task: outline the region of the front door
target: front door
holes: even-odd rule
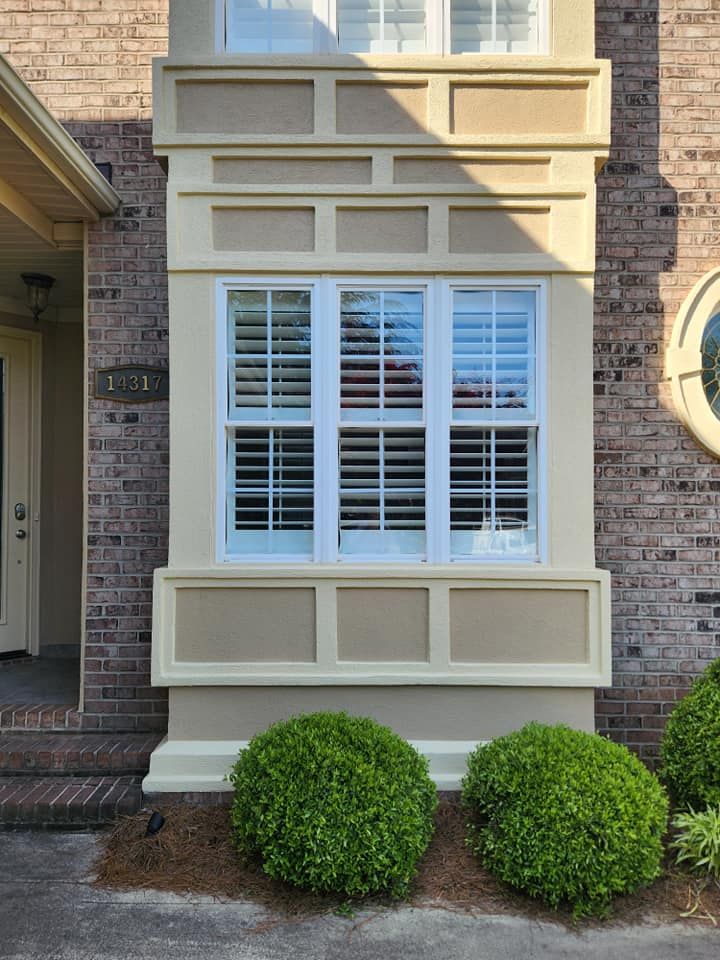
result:
[[[31,549],[30,497],[32,405],[31,376],[32,345],[30,339],[0,334],[0,449],[2,483],[0,489],[0,655],[28,650],[28,608]]]

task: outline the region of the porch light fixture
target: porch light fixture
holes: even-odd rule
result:
[[[55,278],[47,275],[32,273],[24,273],[20,275],[27,288],[27,305],[32,313],[34,321],[37,321],[40,315],[48,306],[49,292],[55,282]]]

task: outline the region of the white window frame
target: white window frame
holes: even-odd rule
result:
[[[547,480],[546,349],[547,282],[541,278],[450,278],[440,275],[413,277],[321,276],[235,276],[216,279],[216,506],[215,553],[218,564],[300,565],[329,564],[340,566],[369,563],[426,565],[528,565],[548,562]],[[230,430],[246,422],[229,420],[227,397],[227,307],[229,291],[243,289],[284,290],[308,289],[311,293],[311,423],[314,428],[314,555],[228,554],[226,543],[227,501],[227,441]],[[375,555],[340,556],[338,546],[339,469],[337,436],[340,428],[362,426],[362,421],[340,421],[340,294],[346,289],[394,289],[424,291],[423,420],[407,421],[407,427],[425,428],[426,557]],[[537,430],[537,555],[492,554],[453,558],[450,552],[450,426],[452,422],[452,293],[454,289],[535,290],[535,416],[532,422],[498,420],[494,428],[527,427]],[[382,428],[382,422],[372,422],[373,428]],[[249,425],[258,428],[263,422],[255,421]],[[428,365],[427,356],[438,359]],[[334,377],[326,374],[335,368]]]
[[[354,57],[392,55],[396,56],[449,55],[451,51],[451,0],[426,0],[426,46],[424,51],[408,54],[397,53],[387,54],[346,54]],[[339,54],[335,0],[313,0],[314,36],[313,52],[305,54],[295,54],[271,51],[279,55],[300,56]],[[508,53],[504,51],[488,52],[480,54],[466,53],[455,54],[455,56],[528,56],[549,54],[550,22],[550,0],[537,0],[537,48],[523,53]],[[219,54],[226,53],[247,56],[264,56],[268,53],[249,53],[230,49],[227,28],[227,0],[216,0],[216,49]]]

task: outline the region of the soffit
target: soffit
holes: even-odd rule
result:
[[[51,220],[95,220],[114,211],[120,202],[117,194],[74,140],[40,102],[4,58],[0,55],[0,182],[0,195],[16,192]]]
[[[56,221],[74,221],[88,219],[88,208],[52,176],[41,162],[28,147],[21,143],[5,123],[0,122],[0,178],[10,185],[51,220]]]

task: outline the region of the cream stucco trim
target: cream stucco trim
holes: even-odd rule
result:
[[[411,565],[299,565],[289,566],[234,566],[230,569],[159,569],[155,571],[152,658],[152,683],[159,686],[318,685],[362,685],[367,684],[537,686],[578,687],[605,685],[610,682],[610,575],[604,570],[561,570],[527,566]],[[314,662],[225,660],[212,662],[180,659],[177,654],[176,592],[185,589],[240,589],[244,587],[275,589],[300,588],[316,590],[316,657]],[[449,590],[482,588],[515,591],[554,590],[561,609],[564,590],[585,591],[587,599],[586,657],[581,661],[460,662],[451,660]],[[339,660],[337,638],[337,589],[354,586],[366,588],[428,589],[431,621],[429,657],[426,662],[349,662]]]
[[[72,138],[37,99],[4,58],[0,55],[0,120],[6,124],[54,178],[85,206],[88,218],[96,220],[99,216],[114,213],[121,200],[116,192]]]
[[[720,311],[720,268],[715,268],[700,279],[690,292],[677,315],[666,357],[666,376],[670,380],[673,399],[677,412],[686,427],[712,456],[720,457],[720,422],[711,409],[705,396],[701,376],[701,346],[705,327],[709,320]]]
[[[177,89],[204,86],[209,111],[213,110],[214,86],[239,83],[238,91],[249,83],[273,85],[290,83],[295,88],[312,82],[315,89],[315,123],[304,132],[292,132],[294,125],[274,131],[286,145],[319,144],[435,145],[472,145],[526,147],[546,146],[595,148],[605,154],[610,142],[610,62],[595,60],[578,61],[545,57],[518,57],[498,58],[467,55],[449,57],[283,57],[271,55],[265,58],[227,56],[192,62],[154,60],[154,147],[161,155],[174,148],[237,144],[266,145],[273,135],[267,130],[255,131],[245,123],[241,129],[230,130],[220,120],[213,132],[178,130]],[[554,128],[553,112],[548,115],[547,128],[526,133],[515,121],[507,131],[452,133],[450,95],[456,85],[478,89],[517,86],[531,90],[573,88],[585,88],[585,108],[581,124],[575,129]],[[373,133],[343,133],[325,107],[318,117],[317,105],[334,104],[337,84],[369,84],[400,88],[421,83],[427,86],[427,115],[414,131],[400,132],[392,126]],[[509,110],[514,119],[521,103]]]
[[[151,757],[150,769],[142,784],[144,793],[191,792],[231,792],[232,786],[225,778],[241,750],[247,747],[249,741],[227,740],[165,740],[154,751]],[[467,757],[482,741],[410,740],[411,745],[429,759],[430,775],[439,790],[458,790],[466,769]]]

